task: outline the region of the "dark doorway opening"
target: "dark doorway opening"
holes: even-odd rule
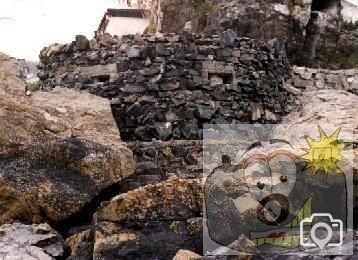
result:
[[[231,73],[209,73],[208,76],[209,80],[213,83],[220,84],[233,84],[233,74]]]
[[[110,76],[108,75],[99,75],[101,76],[97,76],[93,79],[98,83],[105,83],[110,81]]]
[[[338,3],[338,0],[313,0],[311,8],[312,11],[323,11],[332,7]]]

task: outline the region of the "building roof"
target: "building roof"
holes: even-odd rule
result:
[[[148,12],[148,10],[136,9],[107,9],[107,15],[115,17],[129,17],[140,18],[144,18],[146,13]]]
[[[139,18],[146,19],[147,16],[148,18],[149,10],[139,9],[107,9],[107,11],[103,17],[97,31],[98,32],[104,31],[104,30],[108,23],[108,21],[107,17],[122,17],[135,18]]]

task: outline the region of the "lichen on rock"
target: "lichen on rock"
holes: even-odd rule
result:
[[[0,177],[1,189],[5,192],[0,195],[6,206],[4,210],[0,212],[0,224],[14,219],[32,222],[37,222],[43,219],[54,221],[62,220],[77,212],[103,189],[131,175],[134,170],[134,162],[132,153],[120,140],[120,136],[111,112],[109,101],[100,98],[87,93],[82,93],[67,89],[58,88],[50,92],[35,92],[31,97],[25,96],[25,84],[17,75],[17,63],[1,53],[0,60],[0,163],[1,164]]]

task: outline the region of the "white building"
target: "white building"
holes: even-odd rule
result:
[[[118,5],[119,9],[108,9],[101,22],[97,31],[97,34],[101,34],[108,33],[114,36],[115,35],[120,36],[128,34],[142,34],[149,25],[149,11],[151,0],[117,0],[119,1]]]
[[[354,1],[350,0],[351,1],[345,0],[343,0],[342,3],[342,13],[343,19],[347,22],[354,22],[358,21],[358,7],[357,3],[358,1]]]

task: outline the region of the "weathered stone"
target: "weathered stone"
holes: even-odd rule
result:
[[[129,66],[128,62],[119,62],[121,63],[117,63],[117,71],[120,72],[125,72],[129,70]]]
[[[119,223],[124,223],[128,221],[172,220],[188,219],[202,216],[201,215],[202,205],[202,188],[200,180],[183,180],[177,179],[167,181],[160,184],[146,186],[134,191],[131,191],[125,194],[120,195],[114,198],[110,201],[102,204],[102,207],[96,212],[96,221],[107,221]]]
[[[52,44],[48,47],[41,50],[40,55],[41,57],[46,58],[56,55],[62,54],[60,53],[63,51],[64,51],[65,46],[61,44],[53,43],[55,44]]]
[[[195,116],[199,119],[206,120],[210,120],[213,116],[215,112],[216,111],[208,107],[198,105],[195,110],[194,112]]]
[[[93,258],[93,245],[94,235],[92,231],[90,230],[86,230],[81,232],[80,232],[69,237],[65,240],[65,245],[70,248],[71,252],[71,255],[66,259],[70,260],[74,260],[78,259],[85,260],[89,260]]]
[[[304,80],[296,78],[294,80],[294,86],[296,87],[305,89],[313,87],[313,82],[310,80]]]
[[[128,84],[120,90],[124,91],[122,92],[133,93],[140,93],[145,91],[145,88],[141,86],[137,85],[130,85]]]
[[[174,256],[173,260],[199,260],[203,258],[199,255],[195,253],[188,250],[182,250],[182,249],[177,252],[178,253]]]
[[[157,44],[156,47],[156,51],[158,55],[162,56],[166,56],[170,55],[170,54],[164,45],[165,44]]]
[[[39,222],[43,219],[51,221],[58,221],[64,219],[77,212],[103,189],[134,173],[134,163],[131,151],[121,143],[118,130],[111,112],[109,101],[89,94],[61,88],[57,88],[49,92],[35,92],[29,97],[24,95],[25,91],[25,83],[15,75],[17,66],[15,61],[4,55],[0,55],[0,156],[0,187],[2,191],[0,195],[0,201],[4,208],[0,213],[0,223],[12,220],[18,220]]]
[[[44,80],[48,79],[49,75],[49,74],[43,71],[41,71],[36,75],[40,78],[38,79]]]
[[[130,47],[126,50],[127,54],[128,57],[131,58],[137,58],[141,56],[141,52],[139,48],[135,46],[131,46],[133,47]]]
[[[13,224],[7,224],[0,226],[0,259],[36,259],[51,260],[62,256],[64,252],[63,247],[63,240],[60,235],[47,224],[33,225],[25,225],[18,223]]]
[[[175,90],[179,88],[179,83],[177,82],[172,82],[174,83],[170,83],[162,84],[160,85],[160,89],[164,91],[171,91]]]
[[[340,83],[340,80],[338,75],[327,75],[326,77],[326,81],[329,83]]]
[[[147,69],[145,69],[140,73],[144,76],[153,76],[159,73],[160,71],[158,67],[151,67]]]
[[[303,104],[300,110],[289,114],[283,119],[283,123],[288,124],[292,124],[293,129],[295,124],[299,124],[300,122],[304,122],[308,124],[322,125],[327,124],[333,124],[337,126],[337,128],[341,128],[341,136],[351,136],[351,127],[356,125],[355,121],[356,121],[355,117],[357,109],[357,96],[342,90],[337,90],[330,89],[326,90],[321,90],[304,93],[301,99]]]
[[[350,77],[358,74],[358,69],[343,70],[335,71],[336,70],[317,69],[298,67],[293,67],[294,75],[293,73],[294,81],[294,86],[298,88],[304,88],[308,86],[310,90],[319,89],[331,88],[340,89],[344,89],[354,93],[357,92],[357,87],[354,86],[354,77]]]
[[[202,230],[201,226],[202,202],[203,197],[201,182],[200,180],[178,180],[171,180],[155,185],[149,185],[127,193],[118,196],[108,202],[102,204],[102,206],[95,215],[96,227],[94,251],[94,258],[100,258],[110,255],[115,258],[132,258],[138,256],[145,257],[148,259],[174,257],[177,251],[184,248],[195,252],[201,251],[201,239]],[[126,250],[129,246],[132,250]]]
[[[221,43],[225,46],[231,47],[235,45],[235,43],[237,40],[237,35],[233,30],[229,29],[221,34]]]
[[[171,137],[172,133],[172,124],[169,122],[165,122],[167,123],[156,123],[154,126],[155,131],[156,135],[157,138],[161,140],[167,140]]]
[[[140,127],[136,128],[134,133],[136,138],[136,139],[144,141],[152,141],[153,137],[153,133],[152,129],[146,126],[142,127]]]
[[[89,47],[89,41],[85,36],[81,35],[76,35],[75,44],[76,48],[80,51],[84,51],[88,49],[89,49],[90,45]]]

